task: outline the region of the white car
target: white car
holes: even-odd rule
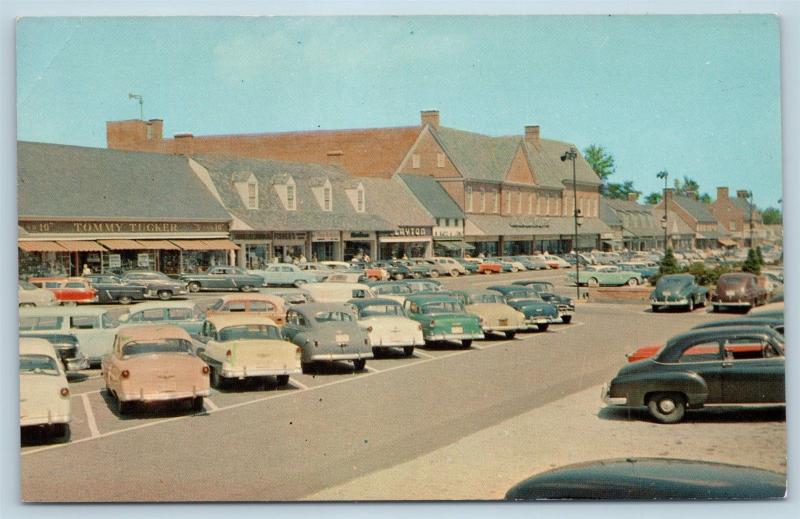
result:
[[[60,360],[53,347],[48,341],[38,338],[19,338],[20,427],[41,427],[49,429],[53,436],[69,439],[69,423],[71,419],[71,409],[70,394],[66,377]]]
[[[350,263],[341,261],[320,261],[319,264],[333,270],[347,270],[352,268],[354,266]]]
[[[370,285],[370,289],[376,297],[397,301],[401,305],[405,303],[406,297],[413,294],[411,287],[405,283],[387,281],[383,282],[377,282]]]
[[[412,356],[415,346],[421,346],[425,344],[421,324],[407,317],[401,304],[394,300],[382,298],[351,300],[350,303],[354,305],[358,312],[358,325],[367,332],[372,346],[373,355],[377,357],[382,353],[392,348],[402,348],[405,356]]]
[[[435,257],[431,259],[434,264],[445,268],[445,273],[449,274],[450,276],[455,277],[459,275],[466,275],[467,271],[465,267],[460,263],[454,259],[449,257]]]
[[[303,289],[307,291],[314,302],[321,303],[343,303],[352,299],[371,298],[375,297],[369,286],[357,283],[323,282],[321,283],[309,283],[303,286]]]
[[[528,269],[522,263],[512,258],[508,257],[502,257],[500,259],[511,264],[512,266],[513,271],[515,272],[519,271],[520,272],[525,271]]]
[[[18,303],[20,308],[27,307],[44,307],[57,305],[58,303],[54,294],[51,290],[43,289],[25,281],[19,281],[18,286]]]

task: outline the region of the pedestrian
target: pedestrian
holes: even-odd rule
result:
[[[302,265],[307,263],[307,259],[303,253],[302,252],[299,258],[299,263]]]
[[[369,263],[371,260],[370,256],[369,255],[365,253],[364,257],[363,258],[365,263]]]
[[[88,276],[92,274],[92,271],[88,264],[84,264],[83,266],[82,275],[84,276]]]

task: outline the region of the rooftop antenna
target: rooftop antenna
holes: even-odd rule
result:
[[[143,96],[138,94],[130,93],[128,95],[129,99],[137,99],[139,104],[140,110],[140,119],[143,120]]]

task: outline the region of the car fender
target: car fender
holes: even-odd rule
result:
[[[647,405],[646,397],[650,394],[657,392],[677,392],[685,395],[690,407],[702,406],[708,399],[708,387],[704,379],[696,373],[691,371],[666,373],[656,373],[649,371],[630,375],[618,383],[618,390],[614,391],[615,394],[625,394],[628,399],[628,405]]]

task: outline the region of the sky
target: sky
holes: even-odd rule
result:
[[[718,15],[710,16],[597,16],[188,18],[22,18],[17,25],[17,130],[19,140],[105,147],[105,121],[139,118],[139,105],[127,95],[131,92],[144,96],[144,118],[163,118],[165,136],[187,131],[196,135],[418,125],[420,109],[438,109],[444,126],[493,135],[522,135],[524,125],[540,124],[542,137],[572,142],[582,149],[593,143],[602,146],[615,157],[617,169],[611,181],[633,180],[636,188],[646,194],[664,188],[655,175],[666,168],[672,178],[689,176],[714,198],[717,186],[752,190],[757,206],[778,206],[781,190],[780,54],[777,18],[767,15]]]

